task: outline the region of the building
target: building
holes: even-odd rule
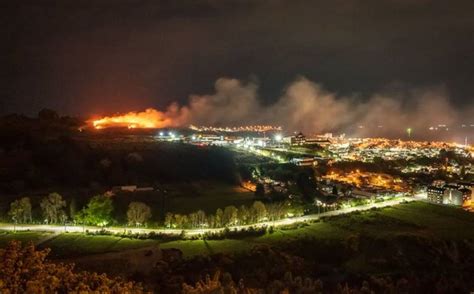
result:
[[[317,165],[317,161],[313,158],[294,158],[290,160],[290,162],[298,166],[313,166]]]
[[[293,145],[304,145],[306,141],[306,136],[300,132],[296,134],[296,135],[288,137],[283,138],[283,141],[288,144]]]
[[[154,191],[154,188],[152,187],[139,187],[135,185],[127,185],[125,186],[114,186],[111,191],[112,193],[123,192],[149,192]]]
[[[427,199],[431,202],[438,204],[452,205],[461,206],[467,201],[471,200],[471,190],[460,186],[456,184],[447,184],[441,187],[439,186],[429,186],[427,189]]]
[[[355,198],[373,198],[377,197],[377,193],[373,191],[364,190],[358,189],[353,189],[351,193],[351,196]]]
[[[457,184],[459,185],[461,192],[462,190],[465,198],[465,201],[470,201],[474,202],[474,183],[472,182],[459,182]]]
[[[458,190],[462,193],[463,203],[467,203],[467,202],[472,200],[473,194],[471,189],[463,188],[462,188]]]
[[[443,198],[443,204],[452,205],[462,206],[464,202],[463,199],[463,192],[459,190],[457,186],[451,185],[445,185],[444,189]]]
[[[442,204],[443,202],[443,197],[445,189],[441,187],[435,186],[428,186],[427,191],[427,197],[428,201],[439,204]]]
[[[306,138],[304,144],[307,145],[314,145],[314,144],[325,147],[331,145],[331,141],[329,139],[325,138],[322,138],[319,137],[315,138]]]

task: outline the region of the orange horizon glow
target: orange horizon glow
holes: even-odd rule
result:
[[[95,129],[100,129],[114,127],[125,127],[130,129],[141,128],[164,128],[177,125],[172,119],[164,113],[154,109],[149,108],[144,111],[140,112],[129,112],[125,114],[120,114],[112,116],[107,116],[97,119],[92,119],[88,122],[91,123]]]

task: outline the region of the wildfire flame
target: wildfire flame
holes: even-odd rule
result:
[[[126,127],[130,129],[139,128],[163,128],[175,126],[177,125],[176,121],[171,116],[166,113],[159,111],[155,109],[149,108],[144,111],[140,112],[130,112],[125,114],[112,116],[106,116],[99,119],[92,120],[90,121],[94,127],[94,128],[99,129],[111,127]]]

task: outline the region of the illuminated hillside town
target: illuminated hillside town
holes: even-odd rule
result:
[[[460,206],[467,210],[474,210],[474,166],[471,161],[474,156],[474,147],[467,144],[467,136],[464,144],[433,141],[416,141],[410,140],[412,129],[407,129],[407,139],[363,138],[348,137],[344,134],[336,135],[329,133],[306,136],[303,132],[286,133],[281,126],[262,125],[217,127],[189,125],[189,128],[173,129],[161,129],[143,136],[143,140],[149,140],[190,144],[203,147],[208,146],[219,146],[249,153],[270,159],[282,165],[288,164],[298,167],[310,167],[319,171],[315,177],[316,184],[315,188],[316,194],[315,205],[327,204],[334,208],[358,200],[369,201],[400,197],[409,197],[438,204]],[[252,179],[241,184],[247,189],[254,191],[257,185],[263,185],[265,191],[277,191],[292,197],[287,187],[291,184],[264,176],[255,174]],[[92,122],[92,131],[101,131],[103,120]],[[124,127],[122,123],[112,127]],[[146,121],[143,125],[147,130]],[[435,128],[429,127],[430,132]]]

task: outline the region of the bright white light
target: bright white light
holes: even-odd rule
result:
[[[163,132],[159,132],[159,136],[163,137],[162,136],[164,135]]]
[[[192,137],[192,140],[196,140],[196,136],[194,134]]]
[[[276,140],[274,141],[280,142],[283,138],[281,134],[276,134],[274,138]]]

